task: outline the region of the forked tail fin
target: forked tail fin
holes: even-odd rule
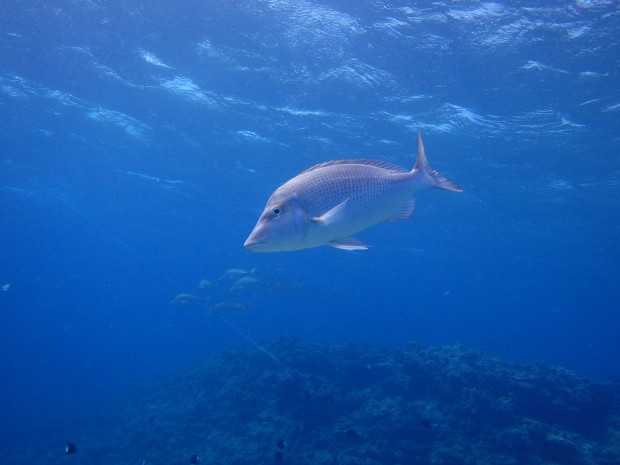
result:
[[[437,171],[433,170],[426,156],[420,132],[418,134],[418,155],[414,170],[418,170],[426,175],[429,181],[429,187],[438,188],[456,192],[462,192],[463,190],[459,186],[442,175]]]

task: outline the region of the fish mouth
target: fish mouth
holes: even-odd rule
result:
[[[244,246],[248,251],[253,252],[261,252],[265,245],[267,245],[266,243],[259,240],[255,239],[250,236],[246,241],[245,240]]]
[[[262,240],[256,239],[251,236],[244,242],[244,247],[250,252],[256,253],[267,252],[274,252],[284,250],[284,249],[279,248],[273,243],[267,240]]]

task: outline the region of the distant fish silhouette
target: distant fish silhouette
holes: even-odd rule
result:
[[[231,288],[230,287],[229,293],[234,294],[238,294],[252,291],[256,289],[260,286],[260,281],[252,276],[244,276],[235,281]]]
[[[182,306],[192,306],[206,303],[209,298],[207,297],[201,297],[190,294],[183,293],[176,296],[169,302],[171,305]]]
[[[230,268],[223,272],[221,276],[218,279],[221,281],[236,281],[242,277],[251,275],[255,272],[255,268],[249,271],[237,268]]]
[[[199,463],[200,461],[200,457],[195,454],[192,454],[189,459],[189,463],[195,465]]]
[[[66,446],[65,449],[65,453],[66,455],[70,455],[75,453],[77,449],[75,445],[74,444],[69,442]]]
[[[281,449],[285,449],[286,445],[284,439],[279,439],[277,442],[277,447]]]
[[[214,285],[210,280],[206,279],[202,279],[198,284],[198,288],[203,290],[208,289],[214,287]]]
[[[420,424],[426,428],[432,428],[432,424],[430,420],[426,419],[423,419]]]

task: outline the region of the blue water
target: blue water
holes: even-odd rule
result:
[[[271,341],[285,334],[316,341],[363,341],[387,348],[415,341],[428,345],[460,343],[508,358],[557,364],[589,377],[620,375],[620,155],[619,3],[600,0],[548,3],[316,1],[11,1],[0,5],[0,283],[7,289],[0,292],[0,427],[4,449],[12,440],[69,424],[98,411],[142,381],[179,369],[231,345],[251,342],[203,307],[175,307],[168,303],[179,292],[200,293],[196,283],[205,278],[215,282],[227,268],[251,269],[264,286],[249,293],[252,309],[229,320],[255,341]],[[375,246],[366,251],[348,252],[326,247],[290,253],[251,254],[242,247],[272,191],[316,162],[345,158],[376,158],[411,168],[414,162],[420,130],[432,166],[465,189],[462,194],[428,189],[416,194],[416,210],[410,220],[373,227],[356,235]]]

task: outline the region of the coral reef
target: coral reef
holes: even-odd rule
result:
[[[515,464],[610,465],[620,463],[620,380],[595,380],[582,378],[564,369],[541,364],[511,362],[461,346],[425,347],[413,343],[406,348],[385,350],[354,344],[318,344],[285,338],[266,346],[283,364],[279,364],[252,346],[236,347],[219,354],[194,367],[144,385],[106,411],[105,420],[85,425],[74,440],[79,450],[70,460],[75,464],[187,464],[192,453],[198,455],[202,464],[254,465],[275,463],[319,465],[434,464],[467,465]],[[50,455],[46,463],[58,463]]]

